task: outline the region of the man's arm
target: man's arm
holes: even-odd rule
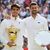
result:
[[[23,46],[22,46],[24,50],[28,50],[28,32],[26,26],[25,20],[23,20],[23,29],[24,27],[23,32]]]
[[[47,32],[48,28],[48,24],[47,19],[44,21],[43,30],[46,30]]]

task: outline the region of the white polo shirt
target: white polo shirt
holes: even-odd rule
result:
[[[34,39],[38,32],[42,30],[48,30],[48,27],[47,20],[39,14],[38,13],[35,19],[31,16],[26,18],[26,19],[23,20],[25,24],[25,28],[27,29],[28,35],[28,43],[29,41],[28,45],[28,49],[31,50],[45,50],[45,49],[38,45],[36,43]]]
[[[14,18],[10,18],[12,19],[4,19],[1,24],[0,29],[0,37],[2,38],[0,38],[3,43],[5,46],[3,50],[23,50],[22,46],[23,44],[23,36],[25,32],[23,26],[22,20],[19,18],[18,17],[15,21]],[[17,34],[17,38],[15,42],[17,46],[13,47],[10,47],[10,48],[6,46],[7,44],[8,41],[9,43],[8,33],[6,32],[6,28],[8,28],[10,26],[13,25],[20,30],[19,31]]]

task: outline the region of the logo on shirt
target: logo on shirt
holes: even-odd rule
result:
[[[40,23],[39,21],[38,23]]]

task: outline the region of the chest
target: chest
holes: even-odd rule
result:
[[[22,29],[22,23],[19,21],[12,21],[10,20],[6,22],[5,27],[5,33],[6,33],[5,36],[8,36],[6,34],[9,32],[7,32],[10,28],[11,32],[13,27],[14,29],[13,30],[14,33],[15,29],[14,31],[15,28],[17,32],[18,37],[19,36],[20,36]],[[19,35],[19,33],[20,33],[20,34]]]
[[[21,28],[21,24],[22,25],[20,21],[14,21],[10,20],[6,22],[6,28],[12,25],[16,27],[17,28]]]
[[[38,32],[39,31],[43,30],[44,28],[44,21],[39,19],[35,20],[32,20],[32,19],[28,21],[27,20],[26,25],[27,29],[31,36],[32,36]],[[31,33],[32,33],[32,34],[31,35]]]

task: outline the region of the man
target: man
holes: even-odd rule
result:
[[[48,30],[47,20],[39,14],[38,13],[39,7],[37,3],[36,2],[32,2],[30,5],[30,8],[31,16],[26,18],[26,19],[23,20],[25,24],[25,26],[28,32],[28,43],[29,41],[28,46],[28,50],[45,50],[45,48],[40,46],[36,43],[34,39],[39,31],[46,30]]]
[[[2,38],[0,38],[3,43],[5,46],[3,50],[22,50],[23,48],[22,49],[23,45],[22,47],[23,43],[23,34],[25,37],[24,33],[25,33],[23,26],[23,24],[21,20],[18,15],[20,10],[20,6],[17,4],[13,4],[11,7],[11,14],[10,19],[4,19],[2,22],[0,26],[0,34],[1,32],[0,37]]]

